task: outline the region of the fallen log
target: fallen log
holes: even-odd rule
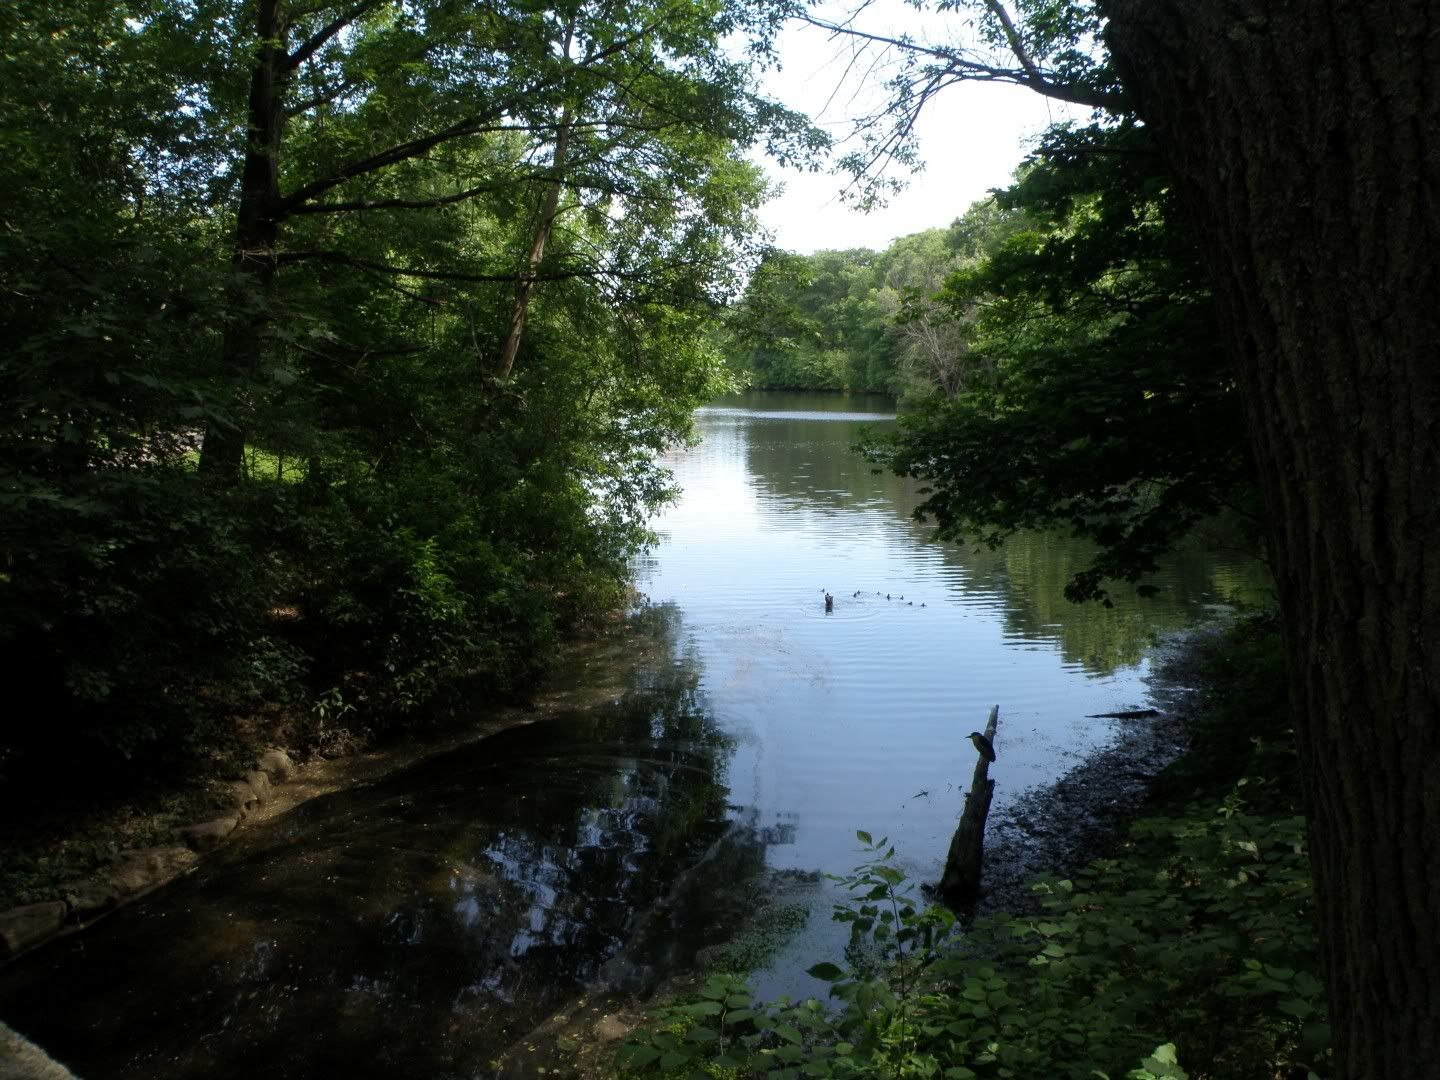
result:
[[[972,914],[979,898],[982,866],[984,829],[994,792],[994,781],[988,777],[989,766],[995,755],[993,747],[998,723],[998,705],[991,708],[982,738],[975,739],[978,757],[972,782],[956,829],[953,835],[938,891],[941,901],[952,910],[963,915]]]

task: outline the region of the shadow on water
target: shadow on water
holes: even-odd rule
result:
[[[763,866],[765,837],[751,819],[729,811],[725,773],[732,746],[708,716],[693,655],[667,665],[636,668],[618,702],[551,716],[421,763],[381,782],[306,803],[174,887],[116,915],[87,934],[40,952],[0,977],[0,1014],[90,1080],[114,1076],[473,1076],[545,1014],[589,987],[641,992],[694,956],[739,885]],[[648,616],[673,645],[676,619],[673,610]]]
[[[854,866],[857,827],[890,836],[912,878],[933,880],[953,829],[974,754],[963,735],[998,701],[1003,713],[995,814],[1115,741],[1127,755],[1134,743],[1104,714],[1145,700],[1146,648],[1155,637],[1192,624],[1254,575],[1244,564],[1202,551],[1175,558],[1156,578],[1164,591],[1150,602],[1118,594],[1114,609],[1068,605],[1061,587],[1091,554],[1073,539],[1022,534],[997,551],[934,543],[910,514],[922,496],[911,481],[875,472],[850,451],[862,425],[885,423],[885,403],[821,395],[751,394],[701,411],[702,445],[666,456],[686,494],[654,523],[661,541],[636,564],[637,584],[657,601],[628,631],[579,649],[540,696],[536,722],[428,760],[376,784],[316,800],[246,837],[194,876],[0,974],[0,1016],[87,1077],[485,1077],[498,1057],[528,1069],[529,1034],[550,1015],[581,1013],[581,999],[642,994],[720,943],[775,874],[809,885],[783,902],[809,913],[762,961],[754,982],[762,995],[825,993],[805,969],[844,950],[844,929],[827,918],[834,891],[813,878]],[[1049,810],[1037,829],[1065,824]]]

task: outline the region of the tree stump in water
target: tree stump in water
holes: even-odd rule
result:
[[[990,759],[977,748],[978,760],[969,792],[950,846],[938,892],[943,903],[952,910],[967,915],[973,912],[979,897],[982,866],[984,829],[994,791],[994,781],[988,778]],[[998,720],[998,705],[991,708],[983,735],[993,749]]]

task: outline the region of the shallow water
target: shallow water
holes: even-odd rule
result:
[[[889,835],[913,877],[936,877],[974,757],[964,736],[1000,704],[996,807],[1059,774],[1114,734],[1111,723],[1085,716],[1144,704],[1145,650],[1153,636],[1194,624],[1237,588],[1258,588],[1254,568],[1202,554],[1175,560],[1155,601],[1119,596],[1114,610],[1067,605],[1059,589],[1086,556],[1081,544],[1026,536],[993,553],[937,544],[908,516],[919,498],[908,481],[875,473],[849,449],[863,425],[889,423],[887,402],[834,395],[756,394],[720,402],[698,414],[702,445],[670,456],[685,496],[654,523],[661,540],[636,568],[652,605],[622,639],[575,650],[533,722],[354,790],[316,800],[244,838],[188,879],[0,973],[0,1015],[87,1077],[362,1076],[488,1076],[495,1057],[587,986],[644,992],[720,936],[763,869],[845,872],[857,861],[856,828]],[[836,954],[844,939],[827,917],[833,893],[814,885],[808,927],[756,977],[764,993],[819,991],[802,969]]]

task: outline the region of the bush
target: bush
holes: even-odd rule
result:
[[[1041,916],[984,918],[960,936],[951,913],[915,902],[912,886],[890,863],[894,851],[860,833],[871,859],[846,880],[857,898],[835,912],[857,938],[877,942],[888,960],[882,975],[863,977],[826,962],[809,973],[832,982],[838,1013],[812,1002],[756,1004],[739,979],[716,975],[707,982],[700,1000],[662,1008],[655,1026],[632,1039],[620,1056],[630,1073],[658,1073],[750,1076],[1014,1077],[1185,1077],[1180,1063],[1204,1076],[1274,1076],[1298,1069],[1324,1075],[1329,1034],[1310,918],[1311,890],[1300,817],[1262,817],[1247,811],[1242,783],[1220,804],[1189,805],[1183,812],[1138,821],[1115,857],[1096,861],[1071,880],[1040,880]]]

